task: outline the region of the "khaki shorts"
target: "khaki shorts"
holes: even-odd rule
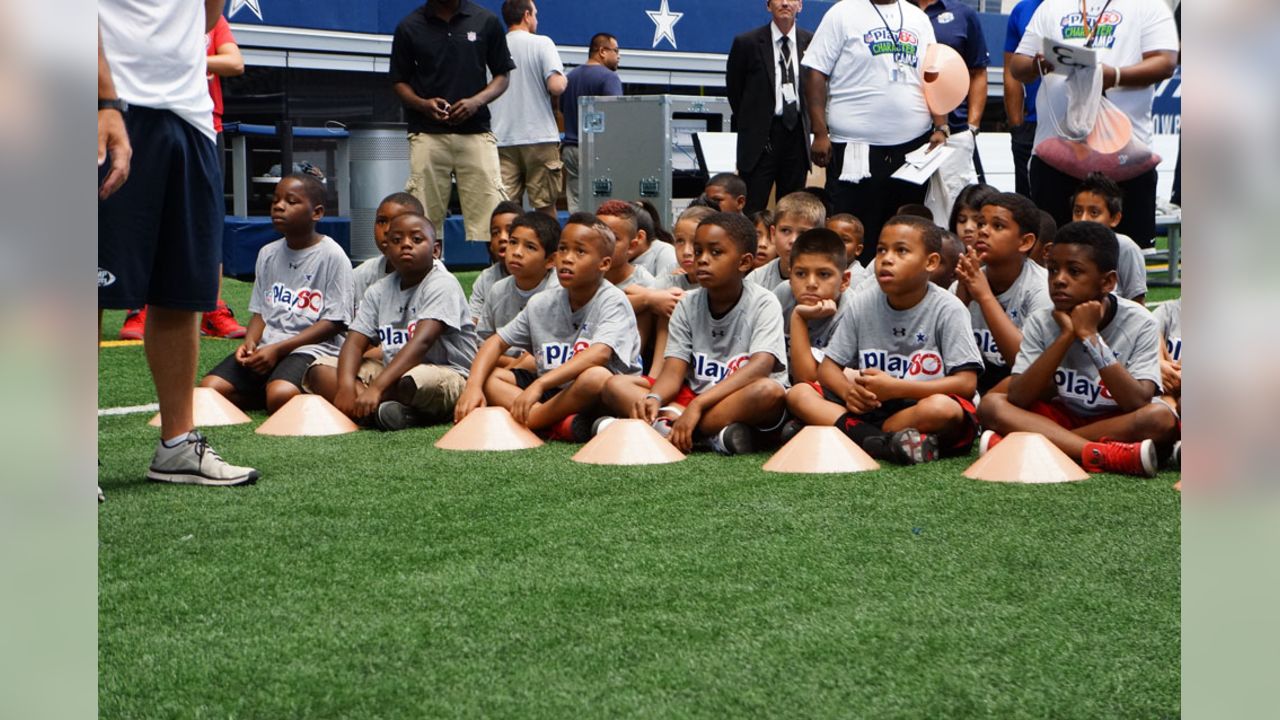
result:
[[[516,202],[521,202],[524,192],[528,192],[530,205],[538,209],[555,206],[561,193],[563,182],[563,165],[557,143],[539,143],[498,148],[502,181],[508,198]]]
[[[439,239],[443,242],[444,226],[452,187],[451,174],[456,180],[467,241],[488,243],[490,215],[498,203],[508,198],[503,190],[495,136],[488,132],[473,134],[444,134],[412,133],[408,136],[410,147],[410,174],[404,189],[423,203],[427,216],[434,225]]]
[[[412,397],[399,397],[400,401],[426,415],[431,423],[452,418],[455,406],[467,380],[459,373],[451,368],[435,365],[419,364],[407,371],[404,377],[412,379],[414,388]],[[385,369],[381,362],[365,358],[357,371],[357,379],[366,387]],[[311,365],[338,368],[338,358],[333,356],[322,356]],[[304,390],[311,391],[304,380]],[[399,389],[405,390],[403,383]]]

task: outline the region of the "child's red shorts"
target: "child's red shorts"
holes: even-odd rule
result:
[[[681,386],[676,396],[671,402],[686,408],[698,396],[685,381]],[[649,376],[643,376],[651,388],[655,385],[656,379]]]

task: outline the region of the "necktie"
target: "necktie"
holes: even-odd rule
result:
[[[783,35],[781,39],[781,57],[780,61],[781,69],[781,85],[790,83],[795,90],[795,81],[791,61],[790,44],[788,36]],[[795,129],[799,117],[798,104],[794,101],[784,101],[782,116],[784,127],[789,130]]]

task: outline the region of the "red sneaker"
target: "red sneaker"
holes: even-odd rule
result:
[[[1154,443],[1148,439],[1137,443],[1105,442],[1095,442],[1087,443],[1082,453],[1082,466],[1089,473],[1110,472],[1148,477],[1155,477],[1157,469],[1157,458]]]
[[[979,441],[979,456],[982,457],[999,443],[1004,437],[991,430],[984,430]]]
[[[119,339],[124,340],[138,340],[140,341],[144,339],[146,316],[146,306],[139,310],[129,311],[119,333]]]
[[[215,310],[203,314],[201,324],[201,333],[207,336],[236,339],[245,337],[247,329],[236,321],[231,310],[223,300],[219,299]]]
[[[553,441],[568,442],[581,442],[574,437],[574,421],[579,415],[575,413],[567,416],[551,428],[546,438]]]

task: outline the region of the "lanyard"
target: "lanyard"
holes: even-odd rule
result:
[[[891,27],[878,7],[874,0],[870,0],[872,5],[884,26],[887,32],[891,34],[893,38],[895,47],[895,62],[902,62],[901,58],[902,54],[901,34],[905,23],[905,14],[902,10],[901,4],[901,0],[897,0],[897,7],[899,14],[899,28],[897,33],[894,33]]]
[[[1092,48],[1095,40],[1096,34],[1102,19],[1111,4],[1112,0],[1107,0],[1091,27],[1089,20],[1086,3],[1086,0],[1081,0],[1081,6],[1083,21],[1086,31],[1086,42],[1084,47],[1088,48]]]

